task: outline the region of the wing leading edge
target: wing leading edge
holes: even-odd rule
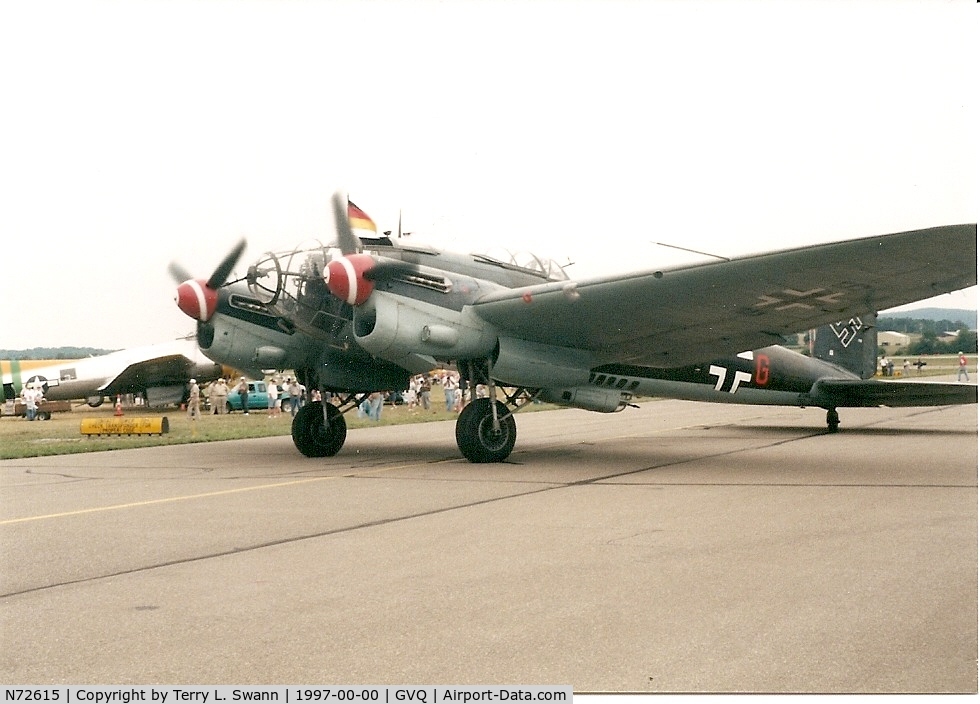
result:
[[[731,260],[573,282],[550,283],[489,294],[473,304],[474,311],[504,334],[537,342],[589,350],[602,362],[614,361],[661,367],[675,367],[780,342],[782,336],[835,322],[857,311],[886,309],[977,284],[977,224],[963,224],[926,229],[747,256]]]

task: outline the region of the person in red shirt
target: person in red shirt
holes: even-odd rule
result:
[[[966,380],[964,381],[969,381],[969,378],[967,368],[967,359],[963,352],[959,352],[959,367],[957,381]]]

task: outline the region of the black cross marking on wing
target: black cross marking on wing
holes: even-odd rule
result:
[[[797,309],[810,310],[828,305],[838,305],[846,294],[841,291],[834,292],[821,288],[816,288],[804,291],[788,288],[771,294],[762,294],[758,295],[759,301],[752,307],[757,308],[768,308],[781,311],[791,309]]]

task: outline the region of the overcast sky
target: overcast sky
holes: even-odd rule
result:
[[[115,2],[74,1],[0,3],[0,227],[4,244],[0,349],[69,345],[116,348],[166,341],[195,328],[174,306],[170,260],[205,277],[240,237],[248,238],[245,263],[265,252],[333,236],[329,194],[342,189],[384,229],[397,229],[399,208],[413,237],[469,250],[497,241],[574,259],[573,274],[660,265],[675,256],[654,241],[727,255],[977,220],[976,69],[977,12],[973,2],[520,1]],[[948,299],[950,307],[975,307],[975,290]]]

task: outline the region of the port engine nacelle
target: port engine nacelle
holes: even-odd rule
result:
[[[304,365],[310,353],[307,342],[299,335],[291,336],[274,328],[239,322],[230,316],[216,315],[208,322],[199,325],[197,339],[200,349],[208,358],[217,359],[236,368],[254,373],[262,369],[273,368],[296,368]]]

